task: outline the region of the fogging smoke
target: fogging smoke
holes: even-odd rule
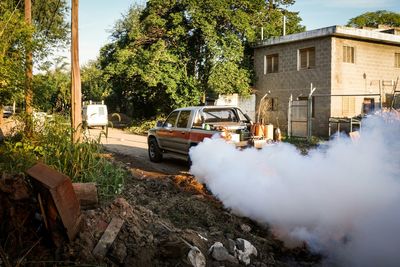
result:
[[[208,139],[190,150],[192,162],[191,172],[213,192],[227,207],[240,214],[271,225],[279,238],[290,244],[304,240],[314,251],[326,254],[331,261],[342,266],[397,266],[400,261],[400,195],[400,121],[396,115],[389,113],[384,113],[378,116],[372,116],[363,121],[363,127],[360,138],[354,142],[347,138],[339,138],[328,143],[328,149],[317,149],[310,152],[308,156],[301,155],[295,147],[289,144],[281,143],[258,150],[253,148],[240,150],[218,138]]]

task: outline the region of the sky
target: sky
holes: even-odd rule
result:
[[[98,57],[100,48],[110,41],[109,36],[114,24],[126,14],[130,6],[136,4],[144,5],[145,0],[79,0],[79,22],[80,60],[80,64],[84,65],[90,60],[94,60]],[[289,7],[289,11],[298,11],[301,18],[303,19],[302,23],[309,30],[326,27],[334,25],[345,25],[349,19],[359,15],[365,12],[385,9],[391,11],[400,12],[400,5],[397,0],[301,0],[297,0],[294,5]],[[69,52],[65,52],[64,55],[68,56]]]

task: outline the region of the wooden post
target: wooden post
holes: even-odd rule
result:
[[[25,74],[26,77],[25,82],[25,111],[27,115],[26,122],[26,126],[25,130],[29,135],[32,131],[32,100],[33,96],[32,83],[33,71],[32,50],[30,42],[26,51]],[[25,22],[28,26],[32,26],[31,5],[31,0],[24,0],[25,6],[24,10],[25,16]],[[30,36],[28,41],[32,41],[32,36]]]
[[[78,20],[79,0],[72,0],[71,25],[71,63],[72,68],[71,71],[71,125],[73,130],[72,137],[72,142],[77,143],[80,139],[82,126],[81,103],[81,81],[80,77],[79,54],[79,47]]]

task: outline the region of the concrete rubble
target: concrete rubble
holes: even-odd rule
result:
[[[194,267],[205,267],[206,265],[206,260],[204,256],[200,250],[196,247],[192,247],[188,254],[188,259],[192,265]]]
[[[215,242],[210,248],[208,252],[212,257],[213,258],[218,261],[227,261],[233,263],[238,263],[238,261],[234,256],[229,254],[228,250],[225,248],[221,242]]]
[[[236,240],[236,244],[238,256],[239,261],[247,265],[249,265],[251,260],[250,257],[252,255],[257,256],[258,254],[257,250],[250,242],[246,240],[241,238],[237,238]]]

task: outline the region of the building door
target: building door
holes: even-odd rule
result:
[[[307,137],[308,115],[308,100],[292,100],[289,104],[289,118],[288,131],[290,136],[301,137]]]
[[[363,114],[367,114],[372,113],[375,111],[375,102],[374,98],[364,98],[363,105]]]

